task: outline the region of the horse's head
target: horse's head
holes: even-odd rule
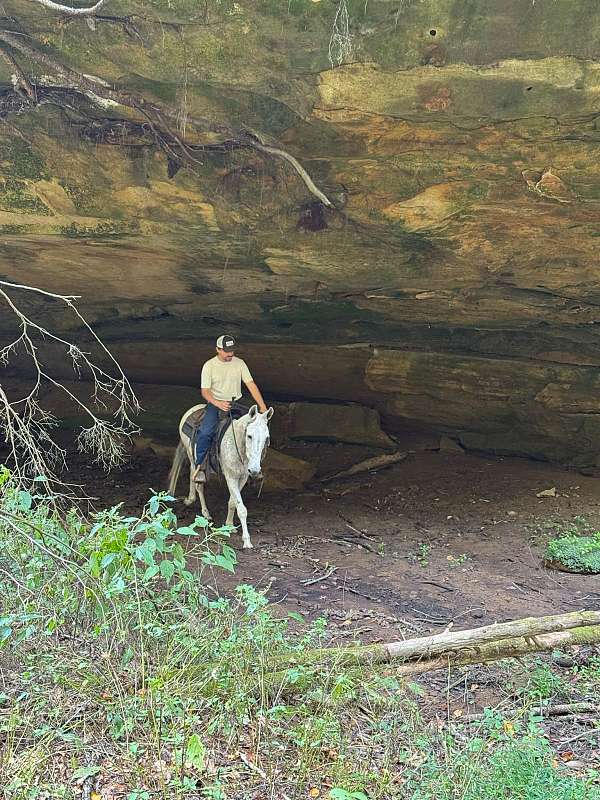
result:
[[[261,471],[261,462],[265,451],[269,444],[270,439],[268,423],[273,414],[273,409],[271,406],[265,413],[259,413],[256,405],[251,407],[248,413],[250,420],[246,428],[246,438],[245,440],[248,471],[251,476],[259,475]]]

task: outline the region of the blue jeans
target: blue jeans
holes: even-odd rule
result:
[[[206,407],[205,413],[196,435],[195,450],[195,459],[196,465],[201,465],[210,448],[215,432],[219,418],[219,409],[215,406],[209,403]]]

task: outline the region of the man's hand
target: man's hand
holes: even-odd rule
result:
[[[222,411],[226,413],[230,411],[231,405],[232,404],[228,401],[223,401],[217,400],[215,399],[213,403],[213,405],[214,405]]]

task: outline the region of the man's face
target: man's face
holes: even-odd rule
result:
[[[217,347],[217,355],[220,360],[226,362],[231,362],[234,356],[234,351],[226,351]]]

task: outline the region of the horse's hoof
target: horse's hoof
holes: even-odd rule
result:
[[[183,502],[184,502],[184,505],[189,507],[190,506],[194,503],[195,499],[196,498],[188,499],[190,498],[185,498]]]
[[[243,543],[243,549],[253,549],[253,547],[252,543]]]

